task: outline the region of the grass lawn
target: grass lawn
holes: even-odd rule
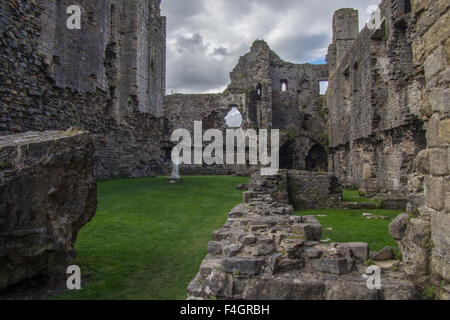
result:
[[[370,202],[374,202],[373,198],[367,198],[359,195],[359,191],[357,190],[344,189],[343,192],[343,201],[346,202],[358,202],[363,203]]]
[[[242,201],[241,191],[234,189],[237,184],[248,182],[248,178],[225,176],[203,176],[201,177],[184,177],[184,184],[176,185],[168,185],[163,177],[143,179],[121,179],[102,182],[98,183],[98,209],[95,218],[81,230],[75,245],[78,252],[78,259],[72,263],[81,266],[82,278],[89,281],[82,283],[82,290],[67,292],[56,299],[186,299],[186,287],[198,271],[199,266],[207,251],[207,243],[211,240],[212,232],[223,225],[231,208]],[[365,241],[369,243],[372,250],[378,250],[387,245],[395,246],[395,243],[388,233],[388,220],[367,220],[360,215],[368,210],[308,210],[295,212],[300,215],[327,215],[327,217],[318,217],[324,228],[323,236],[337,242]],[[367,212],[394,217],[401,211],[371,210]],[[354,191],[346,191],[344,198],[355,197]],[[326,227],[332,227],[334,231],[326,231]]]
[[[396,247],[396,242],[389,234],[388,227],[391,221],[387,220],[369,220],[361,215],[366,212],[377,215],[390,217],[393,219],[404,211],[399,210],[365,209],[358,210],[334,209],[317,209],[313,210],[296,211],[296,215],[326,215],[326,217],[316,217],[322,225],[323,231],[323,239],[329,238],[333,242],[368,242],[371,251],[378,251],[387,246]],[[325,228],[332,228],[332,231]]]
[[[235,189],[236,184],[248,183],[248,178],[225,176],[209,176],[207,177],[184,177],[184,184],[176,185],[168,185],[163,177],[144,179],[121,179],[98,183],[98,210],[94,219],[83,228],[79,235],[75,246],[78,252],[78,258],[74,263],[81,267],[82,277],[90,276],[90,281],[82,286],[83,290],[68,292],[58,299],[186,299],[186,288],[197,272],[200,264],[207,252],[207,243],[211,240],[212,232],[224,225],[228,213],[235,205],[241,202],[242,192]]]

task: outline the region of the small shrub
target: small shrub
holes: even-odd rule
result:
[[[435,287],[431,285],[426,287],[425,287],[422,292],[422,295],[424,299],[429,300],[435,300],[436,298],[436,294],[437,292],[436,287]]]
[[[363,263],[367,266],[370,266],[375,265],[375,261],[374,263],[373,259],[370,258],[368,259]]]

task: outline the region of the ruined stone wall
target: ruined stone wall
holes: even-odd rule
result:
[[[369,256],[369,245],[365,243],[328,243],[322,240],[322,227],[314,216],[295,216],[293,207],[285,203],[278,182],[286,182],[286,171],[277,176],[273,176],[263,180],[257,178],[253,180],[253,190],[243,194],[243,203],[238,205],[231,210],[223,227],[213,233],[212,240],[208,245],[208,254],[200,266],[199,271],[188,287],[188,299],[195,300],[221,299],[240,300],[406,300],[418,298],[415,286],[404,273],[398,270],[383,270],[381,289],[372,290],[368,289],[367,282],[361,275],[366,273],[368,267],[364,264]]]
[[[77,127],[87,130],[95,136],[95,175],[101,179],[122,175],[135,177],[151,175],[160,159],[160,123],[156,117],[161,116],[165,84],[165,18],[159,16],[159,0],[127,1],[112,0],[99,2],[84,0],[78,2],[82,9],[82,30],[69,30],[66,26],[66,8],[74,3],[67,1],[2,1],[2,22],[2,45],[0,49],[1,104],[0,115],[0,134],[4,135],[33,130],[39,131]]]
[[[356,10],[343,9],[336,12],[334,18],[334,38],[327,57],[330,68],[330,78],[327,96],[327,106],[329,110],[328,133],[330,140],[330,171],[334,172],[345,184],[359,187],[369,195],[381,192],[396,192],[406,195],[407,175],[412,170],[414,158],[425,146],[424,133],[418,112],[417,101],[420,94],[421,82],[413,74],[411,49],[407,37],[408,18],[404,6],[398,5],[403,1],[385,0],[380,6],[382,23],[378,29],[370,29],[366,27],[357,35],[358,21],[355,17]],[[345,49],[347,54],[341,54]]]
[[[334,175],[329,173],[323,174],[308,171],[290,170],[280,170],[278,174],[273,176],[262,176],[257,173],[252,175],[250,183],[248,185],[249,193],[262,192],[269,194],[278,202],[285,204],[291,204],[297,210],[301,210],[321,208],[338,208],[342,207],[342,186],[338,180]]]
[[[250,52],[240,58],[238,63],[230,74],[231,82],[224,93],[213,95],[175,95],[166,97],[164,107],[168,125],[172,131],[182,124],[189,130],[193,125],[194,120],[202,120],[210,128],[225,130],[225,117],[232,106],[237,107],[241,113],[243,118],[242,129],[280,129],[281,137],[280,164],[281,168],[296,168],[304,170],[327,170],[327,139],[325,121],[324,99],[319,94],[319,81],[328,79],[328,69],[327,65],[294,64],[283,61],[270,49],[266,42],[258,40],[253,43]]]
[[[50,131],[48,132],[32,132],[0,137],[0,289],[43,272],[51,276],[65,273],[65,263],[76,256],[73,246],[79,231],[95,214],[97,201],[96,186],[93,174],[93,138],[86,132],[70,131],[62,132]]]
[[[450,91],[449,87],[450,79],[450,4],[443,0],[435,1],[417,0],[412,2],[411,24],[408,31],[410,36],[413,57],[414,73],[423,83],[420,93],[416,102],[420,115],[425,121],[427,147],[415,158],[414,171],[408,178],[409,195],[408,214],[401,216],[391,226],[391,233],[399,242],[399,247],[402,252],[405,265],[405,271],[416,278],[417,282],[425,282],[429,279],[436,290],[436,297],[442,299],[450,299],[450,232],[450,110],[449,103]]]
[[[181,94],[167,95],[164,99],[164,105],[165,123],[163,131],[162,151],[164,158],[165,167],[170,169],[171,159],[171,151],[175,143],[171,142],[171,134],[178,129],[185,129],[189,131],[193,142],[194,138],[194,121],[202,121],[202,135],[206,130],[213,129],[221,130],[224,143],[226,142],[226,131],[227,127],[225,117],[234,106],[242,113],[244,122],[243,127],[245,127],[247,122],[248,107],[245,94],[241,94],[223,93],[224,94]],[[191,175],[212,174],[222,175],[225,174],[238,174],[249,175],[250,171],[250,166],[244,165],[234,165],[220,164],[208,166],[201,164],[198,165],[194,164],[194,156],[192,151],[192,165],[182,165],[180,169],[181,174]],[[202,146],[206,147],[210,142],[204,142]],[[224,161],[226,150],[224,147]]]

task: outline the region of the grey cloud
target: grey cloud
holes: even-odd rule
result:
[[[284,60],[291,61],[311,61],[317,59],[317,50],[325,48],[329,45],[329,35],[327,34],[309,35],[299,34],[283,38],[273,44],[272,49],[279,53],[279,54]]]
[[[199,93],[222,90],[229,82],[229,75],[241,55],[246,53],[255,39],[263,39],[285,60],[295,63],[304,63],[323,59],[327,48],[331,40],[333,12],[339,8],[352,7],[360,11],[361,27],[367,17],[366,10],[369,5],[378,5],[381,0],[337,0],[329,1],[307,0],[162,0],[162,13],[167,16],[167,92]]]

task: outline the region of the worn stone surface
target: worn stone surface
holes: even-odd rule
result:
[[[96,194],[96,185],[93,175],[93,140],[86,132],[72,131],[62,132],[50,131],[40,133],[34,132],[0,137],[0,289],[41,273],[45,273],[51,276],[64,272],[65,261],[76,256],[73,246],[79,231],[95,214],[97,201]]]

